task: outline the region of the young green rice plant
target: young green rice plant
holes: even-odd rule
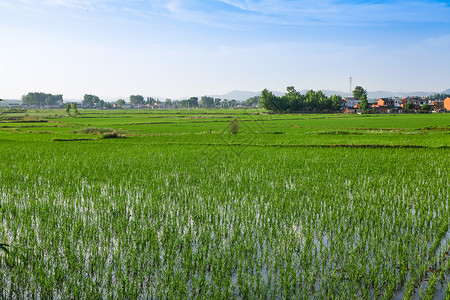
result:
[[[449,300],[450,298],[450,280],[447,285],[446,293],[445,296],[445,300]]]
[[[436,273],[433,273],[430,278],[428,284],[427,288],[424,295],[423,299],[429,300],[433,299],[435,292],[435,290],[437,279]]]
[[[43,297],[51,294],[61,298],[109,297],[114,298],[212,298],[227,295],[231,298],[326,298],[329,294],[336,298],[391,297],[393,287],[401,286],[408,268],[420,276],[423,266],[435,257],[430,252],[448,215],[448,157],[445,149],[372,149],[243,147],[238,156],[226,146],[211,146],[219,155],[206,158],[201,145],[189,144],[152,143],[152,139],[133,139],[82,141],[76,143],[6,142],[0,145],[4,158],[0,161],[2,220],[0,239],[9,244],[14,255],[1,262],[2,297]],[[431,158],[441,157],[439,163]]]

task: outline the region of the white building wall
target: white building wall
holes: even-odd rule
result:
[[[401,107],[402,101],[402,99],[398,97],[392,97],[392,99],[394,102],[394,107]]]
[[[353,107],[357,105],[359,102],[360,104],[360,100],[353,99],[349,99],[348,101],[347,99],[347,107]]]

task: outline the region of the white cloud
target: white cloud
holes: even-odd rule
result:
[[[175,13],[179,13],[180,11],[180,3],[177,1],[171,1],[167,3],[166,4],[165,6],[170,12]]]
[[[252,13],[250,20],[255,21],[281,24],[300,25],[346,25],[350,26],[355,25],[373,25],[390,23],[415,22],[449,22],[450,7],[444,3],[440,3],[425,1],[416,1],[412,2],[408,1],[392,2],[368,2],[359,4],[349,3],[342,1],[338,2],[329,0],[321,1],[313,1],[309,0],[299,1],[251,0],[240,1],[236,0],[216,0],[218,1],[251,13]]]
[[[443,36],[442,36],[430,38],[425,41],[426,45],[426,46],[433,47],[440,47],[449,49],[450,45],[450,35],[445,35]]]
[[[242,3],[242,1],[223,0],[217,0],[218,2],[222,2],[224,3],[232,6],[242,10],[250,10],[248,6],[244,3]]]
[[[343,1],[338,2],[330,0],[319,1],[307,0],[296,1],[288,0],[217,0],[213,1],[193,0],[137,0],[133,1],[107,0],[38,0],[34,1],[26,0],[16,0],[15,3],[31,6],[59,6],[71,9],[79,9],[110,13],[118,12],[143,18],[152,15],[158,15],[165,18],[174,19],[184,22],[197,23],[217,27],[239,28],[245,26],[258,26],[258,24],[273,24],[297,26],[312,25],[340,25],[344,26],[381,25],[410,22],[438,22],[449,23],[450,7],[444,3],[439,3],[421,0],[417,1],[377,2],[369,2],[358,4],[354,4]],[[225,9],[223,5],[214,5],[220,3],[230,6],[230,10]]]
[[[450,14],[449,7],[442,3],[400,1],[354,5],[343,2],[300,0],[208,0],[91,0],[0,0],[0,34],[8,46],[0,50],[0,65],[9,71],[2,76],[3,87],[16,86],[21,94],[39,88],[71,90],[81,95],[86,92],[121,95],[144,89],[151,95],[154,91],[167,96],[171,93],[192,94],[207,88],[211,90],[244,89],[256,90],[265,88],[282,89],[289,85],[304,88],[345,89],[350,74],[359,80],[359,84],[380,89],[412,89],[408,86],[439,90],[433,86],[448,84],[448,75],[450,36],[443,30]],[[417,32],[405,26],[391,26],[403,22],[411,22],[415,27],[428,26]],[[417,69],[428,78],[418,78]],[[334,25],[354,27],[347,30]]]

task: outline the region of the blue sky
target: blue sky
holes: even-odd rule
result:
[[[291,84],[298,89],[328,89],[348,91],[350,75],[355,85],[361,85],[371,91],[381,90],[400,91],[442,91],[450,88],[450,1],[417,1],[284,0],[129,0],[0,0],[0,36],[2,43],[0,50],[0,98],[13,99],[32,91],[62,93],[66,99],[81,99],[86,92],[104,97],[128,97],[131,93],[164,98],[176,98],[226,93],[232,90],[260,91],[265,88],[282,91]]]

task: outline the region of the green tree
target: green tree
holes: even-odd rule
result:
[[[188,108],[197,108],[198,106],[198,97],[192,97],[188,99]]]
[[[214,107],[214,98],[212,97],[206,96],[202,96],[200,102],[200,106],[206,108],[210,108]]]
[[[426,112],[428,112],[433,108],[429,105],[427,104],[423,104],[425,105],[422,105],[421,109]]]
[[[441,94],[438,93],[438,94],[431,95],[426,98],[429,100],[443,100],[447,98],[448,97],[450,97],[450,94],[445,93]]]
[[[404,105],[405,111],[406,111],[408,112],[414,110],[414,104],[412,103],[407,103]]]
[[[287,88],[287,92],[284,96],[284,101],[279,102],[285,105],[282,105],[287,107],[282,107],[283,110],[287,110],[286,109],[293,112],[297,112],[302,110],[303,108],[303,101],[304,99],[302,98],[300,93],[292,86],[288,86]]]
[[[75,114],[79,114],[79,112],[77,108],[77,103],[73,103],[72,107],[73,109]]]
[[[343,101],[341,96],[337,95],[333,95],[331,98],[331,110],[335,111],[340,111],[342,107],[342,103]]]
[[[69,115],[71,107],[70,103],[66,103],[65,108],[65,110]]]
[[[263,90],[260,98],[260,102],[262,107],[270,111],[279,112],[297,112],[306,111],[310,112],[321,111],[341,111],[342,99],[338,94],[331,97],[326,96],[322,91],[317,91],[309,90],[306,94],[302,95],[300,92],[296,91],[293,86],[289,86],[285,95],[281,97],[276,97],[273,93],[268,91],[267,89]]]
[[[366,112],[367,108],[368,110],[368,105],[367,94],[365,93],[363,93],[360,98],[361,102],[360,103],[360,109],[362,112]]]
[[[316,111],[320,108],[320,104],[321,98],[325,95],[320,91],[318,92],[317,93],[312,90],[309,90],[305,95],[305,105],[304,109],[308,111]]]
[[[246,98],[245,104],[248,106],[254,106],[258,105],[258,104],[260,100],[260,96],[254,96],[252,97],[251,97],[247,99]]]
[[[188,100],[183,100],[179,101],[179,107],[182,108],[188,108]]]
[[[216,98],[215,97],[214,102],[215,107],[217,107],[221,106],[221,99],[220,98]]]
[[[260,101],[263,108],[270,111],[279,111],[277,103],[280,101],[279,97],[275,96],[272,92],[270,92],[266,89],[265,88],[262,92]]]
[[[133,104],[141,105],[145,104],[145,103],[144,99],[142,95],[130,95],[130,103]]]
[[[197,108],[198,106],[198,98],[196,97],[192,97],[190,98],[185,100],[181,100],[179,103],[182,108]]]
[[[316,97],[315,110],[318,111],[322,111],[327,110],[331,108],[331,106],[329,102],[329,98],[320,90],[316,92]]]
[[[47,105],[58,105],[62,103],[63,101],[63,96],[60,94],[55,95],[37,92],[31,92],[27,94],[22,96],[22,102],[23,104],[34,105],[42,106]]]
[[[102,106],[100,105],[102,100],[100,100],[98,96],[89,94],[85,94],[82,101],[82,106],[85,107],[92,107],[97,105]]]
[[[353,97],[358,98],[356,99],[360,99],[364,96],[362,95],[365,95],[367,101],[367,92],[364,88],[360,86],[356,86],[353,92]]]
[[[225,99],[223,100],[221,106],[222,104],[222,108],[228,108],[228,101],[229,100]]]
[[[118,108],[122,108],[125,103],[126,103],[124,99],[118,99],[116,102],[116,103],[118,107]]]

